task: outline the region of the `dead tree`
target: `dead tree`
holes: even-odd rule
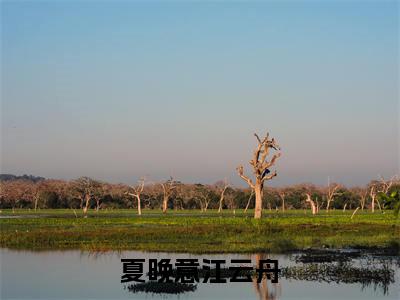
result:
[[[380,192],[381,193],[387,194],[397,177],[398,176],[393,176],[389,181],[385,181],[385,179],[381,176],[380,175],[381,180],[380,182],[376,181],[373,181],[370,186],[369,193],[371,200],[371,211],[374,212],[375,210],[375,202],[377,203],[380,210],[381,211],[383,210],[382,209],[381,205],[377,196]]]
[[[307,193],[306,195],[307,197],[306,202],[310,203],[311,207],[312,214],[315,215],[317,212],[317,208],[314,202],[311,198],[310,194]]]
[[[366,188],[356,188],[352,190],[359,196],[360,202],[359,208],[363,211],[366,203],[366,200],[368,196],[369,190]]]
[[[320,204],[319,205],[318,198],[317,196],[315,200],[316,208],[316,213],[318,214],[322,205],[322,203]]]
[[[162,209],[163,213],[166,213],[168,206],[168,201],[174,189],[175,191],[176,186],[174,182],[173,178],[171,175],[170,179],[163,183],[161,183],[161,184],[163,191],[163,202]]]
[[[374,212],[375,210],[375,201],[378,205],[378,207],[381,212],[382,210],[378,197],[378,193],[382,192],[385,188],[386,187],[379,187],[378,184],[372,184],[370,188],[369,194],[371,199],[371,211]]]
[[[140,215],[142,214],[141,209],[141,197],[140,199],[141,194],[143,191],[144,190],[145,178],[141,178],[138,185],[134,187],[132,187],[133,192],[128,192],[128,196],[129,195],[136,198],[138,203],[138,215]]]
[[[360,208],[361,207],[357,207],[353,212],[351,216],[351,218],[352,220],[354,216]]]
[[[40,197],[41,191],[45,188],[45,184],[43,183],[38,183],[35,185],[33,198],[34,200],[34,210],[36,211],[38,207],[38,202],[40,199]]]
[[[376,187],[377,186],[373,185],[370,188],[369,195],[370,193],[371,203],[371,211],[374,212],[375,210],[375,202],[377,194]]]
[[[247,203],[244,211],[246,213],[250,204],[250,202],[254,194],[254,189],[251,189],[251,192]]]
[[[87,216],[88,210],[90,206],[90,202],[91,200],[97,192],[99,188],[100,184],[101,183],[88,177],[80,177],[72,183],[72,189],[74,194],[79,198],[81,203],[80,207],[82,208],[84,217],[86,218]]]
[[[219,206],[218,213],[221,213],[226,191],[229,186],[229,185],[226,179],[223,182],[223,183],[220,188],[220,195]]]
[[[110,184],[104,183],[100,183],[96,191],[93,196],[94,199],[96,203],[96,212],[100,211],[99,210],[102,206],[101,200],[105,197],[104,196],[110,193]]]
[[[254,218],[259,219],[262,215],[262,201],[264,182],[271,179],[277,175],[276,170],[271,173],[269,169],[274,165],[277,159],[281,156],[281,152],[276,152],[268,162],[267,158],[271,148],[276,151],[280,150],[280,146],[276,143],[275,138],[269,139],[269,132],[266,136],[262,141],[256,133],[255,136],[258,142],[258,145],[254,152],[253,159],[249,162],[253,169],[253,173],[255,177],[255,183],[248,177],[244,174],[244,170],[241,164],[237,169],[239,176],[254,190],[255,196],[255,211]]]
[[[197,199],[200,206],[201,212],[206,212],[210,203],[212,199],[212,194],[211,189],[201,184],[195,184],[194,189],[194,197]]]
[[[285,196],[286,196],[284,192],[280,192],[278,193],[280,198],[281,198],[282,204],[282,212],[285,212]]]
[[[381,180],[381,186],[379,192],[381,192],[385,194],[388,194],[389,191],[395,181],[396,181],[397,177],[395,174],[390,180],[386,181],[383,176],[380,176]]]
[[[340,186],[337,184],[331,185],[329,179],[328,180],[328,185],[326,193],[327,201],[326,210],[328,213],[330,206],[331,202],[333,201],[335,196],[340,195],[337,191]]]

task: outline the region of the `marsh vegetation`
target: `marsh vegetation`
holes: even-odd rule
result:
[[[0,246],[15,249],[33,249],[37,250],[50,249],[117,250],[129,249],[134,250],[206,253],[285,252],[310,248],[389,248],[399,252],[400,222],[391,212],[381,213],[361,212],[351,219],[351,212],[333,211],[312,215],[309,210],[264,211],[264,218],[258,220],[252,219],[253,211],[235,210],[224,210],[221,214],[216,210],[209,210],[205,213],[197,210],[171,212],[165,215],[161,210],[144,210],[140,217],[133,210],[112,210],[90,211],[87,218],[82,218],[83,214],[70,209],[58,210],[49,210],[41,209],[40,211],[28,210],[3,210],[0,222],[1,233]]]

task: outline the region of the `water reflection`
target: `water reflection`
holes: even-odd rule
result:
[[[260,300],[273,300],[278,299],[281,293],[281,287],[279,282],[278,283],[271,283],[267,278],[263,278],[260,283],[258,282],[257,277],[253,276],[252,281],[253,281],[253,285],[257,295]],[[271,257],[267,254],[263,253],[257,253],[259,254],[255,254],[255,266],[259,266],[260,264],[260,260],[270,259],[269,258]]]
[[[372,285],[374,289],[380,288],[385,296],[388,292],[388,288],[390,284],[394,283],[394,270],[390,268],[386,262],[381,266],[376,266],[369,268],[355,266],[351,263],[327,264],[329,263],[313,263],[310,264],[299,266],[286,267],[282,269],[282,277],[287,278],[305,281],[312,281],[342,284],[358,283],[361,284],[361,290],[371,285]]]
[[[287,266],[281,266],[280,279],[317,282],[321,282],[341,284],[359,284],[361,291],[372,286],[374,290],[380,289],[383,295],[387,295],[389,291],[389,286],[395,283],[395,265],[399,266],[400,261],[400,257],[385,257],[369,255],[364,256],[359,253],[345,251],[341,252],[319,252],[308,251],[289,256],[289,263]],[[150,282],[128,285],[124,285],[124,288],[133,293],[137,293],[141,292],[155,294],[181,294],[187,292],[194,292],[197,288],[197,284],[190,284],[155,282]],[[283,287],[281,281],[277,283],[270,282],[273,277],[269,279],[265,277],[259,283],[256,275],[254,271],[249,273],[253,287],[258,299],[263,300],[267,300],[280,299]],[[253,256],[254,268],[260,265],[260,261],[271,258],[269,254],[260,253]],[[221,277],[228,280],[232,275],[233,271],[228,268],[220,269]],[[205,277],[205,272],[200,269],[198,274],[200,279]],[[177,270],[173,268],[171,276],[176,277]],[[211,269],[209,273],[213,276],[216,272],[216,269]],[[290,263],[295,261],[295,265]],[[243,276],[247,273],[242,272]]]
[[[136,251],[108,252],[53,251],[43,252],[12,251],[1,248],[1,299],[86,299],[149,299],[149,294],[155,300],[166,296],[170,299],[190,299],[194,298],[201,299],[295,299],[299,298],[314,299],[336,299],[341,298],[352,299],[356,298],[373,299],[383,296],[387,299],[399,299],[400,256],[387,256],[351,251],[324,253],[310,251],[289,255],[247,254],[206,255],[140,252]],[[168,284],[159,284],[154,282],[121,284],[122,267],[121,258],[141,258],[146,260],[168,258],[172,261],[181,258],[195,258],[201,261],[205,259],[226,259],[225,269],[221,269],[221,276],[227,278],[227,282],[219,284],[202,283],[205,273],[199,272],[199,283],[189,284],[176,283]],[[278,259],[281,272],[278,283],[272,283],[270,279],[264,278],[258,283],[254,270],[251,274],[251,282],[229,282],[230,273],[229,262],[233,259],[250,259],[255,268],[260,260],[269,259]],[[216,271],[211,269],[211,274]],[[149,272],[148,268],[143,272]]]
[[[257,282],[257,278],[253,278],[253,285],[259,300],[272,300],[279,299],[280,294],[281,290],[281,287],[279,283],[269,283],[265,278],[259,283]]]

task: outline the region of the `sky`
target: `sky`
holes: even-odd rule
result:
[[[264,2],[202,1],[64,1],[1,1],[1,173],[30,174],[52,178],[70,179],[85,176],[112,182],[134,183],[143,175],[153,182],[165,179],[171,175],[184,182],[212,183],[226,177],[233,185],[245,185],[234,169],[243,163],[247,174],[252,175],[248,162],[256,145],[255,132],[263,136],[268,130],[282,148],[282,156],[275,165],[279,175],[267,184],[278,186],[300,183],[326,184],[328,179],[350,186],[367,183],[381,175],[387,177],[399,173],[399,1],[268,1]]]

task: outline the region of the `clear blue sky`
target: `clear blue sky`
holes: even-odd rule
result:
[[[305,182],[325,184],[329,175],[332,180],[351,185],[366,183],[380,174],[390,176],[399,171],[399,5],[398,1],[217,2],[54,1],[1,1],[1,70],[1,173],[27,174],[56,178],[73,178],[84,175],[108,181],[133,183],[144,174],[152,180],[160,180],[172,174],[182,181],[211,183],[226,176],[233,184],[242,184],[234,169],[241,163],[247,166],[255,143],[253,132],[263,133],[268,129],[282,146],[283,155],[277,165],[278,175],[272,184],[277,185]]]

